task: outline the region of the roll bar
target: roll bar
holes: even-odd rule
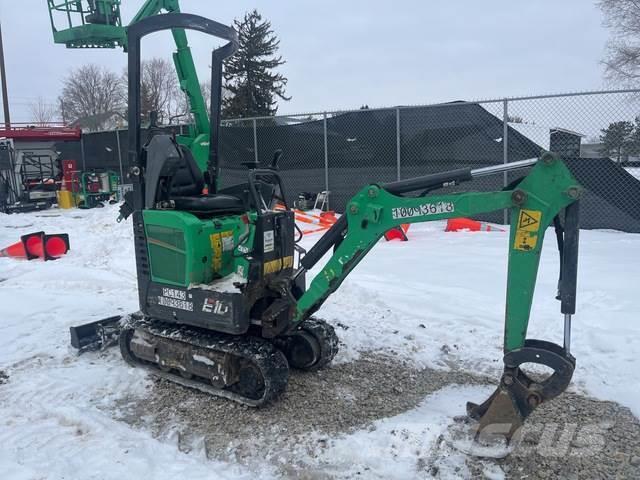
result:
[[[199,31],[228,41],[228,43],[212,52],[212,82],[211,123],[209,147],[209,162],[208,171],[217,173],[218,153],[218,140],[220,117],[220,97],[222,78],[222,60],[236,52],[239,46],[237,33],[233,28],[197,15],[181,13],[168,13],[146,18],[130,25],[127,32],[128,38],[128,123],[129,127],[128,150],[128,157],[134,184],[141,184],[141,165],[139,160],[141,149],[140,114],[141,107],[140,88],[141,66],[141,39],[145,36],[155,32],[177,28]],[[141,208],[143,195],[135,195],[134,206],[135,210]]]

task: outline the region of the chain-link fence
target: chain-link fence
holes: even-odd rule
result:
[[[636,121],[640,108],[640,89],[501,99],[470,102],[463,101],[430,105],[328,112],[260,118],[223,120],[220,136],[222,184],[227,186],[246,181],[246,162],[269,163],[276,149],[284,151],[279,166],[290,203],[302,192],[330,191],[330,207],[341,212],[349,198],[365,184],[379,183],[465,167],[477,168],[539,156],[542,150],[551,150],[561,155],[587,191],[583,203],[582,225],[586,228],[611,228],[640,233],[640,180],[640,126]],[[107,160],[106,142],[116,144],[120,138],[120,154],[110,159],[126,172],[126,131],[84,135],[84,165],[89,167]],[[521,176],[523,171],[483,178],[458,186],[455,190],[500,190]],[[482,217],[490,221],[507,223],[506,211]],[[94,153],[100,161],[88,160]]]

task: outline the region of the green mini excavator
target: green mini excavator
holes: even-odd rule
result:
[[[312,370],[327,366],[337,353],[338,339],[332,326],[315,315],[328,298],[389,229],[405,224],[476,215],[507,208],[511,213],[504,341],[504,370],[497,389],[483,404],[468,404],[468,414],[479,421],[480,429],[500,427],[503,434],[511,438],[534,408],[564,392],[571,379],[576,362],[570,353],[570,326],[575,307],[578,243],[578,201],[582,190],[561,159],[548,151],[539,158],[472,170],[461,169],[383,184],[368,184],[347,202],[343,216],[306,253],[298,244],[301,236],[287,203],[277,166],[278,154],[269,165],[247,164],[247,182],[223,189],[218,189],[220,104],[223,59],[237,50],[237,36],[234,29],[196,15],[170,13],[142,19],[128,26],[129,118],[129,175],[135,188],[121,208],[122,218],[132,217],[134,236],[140,311],[122,318],[115,317],[71,328],[72,344],[82,350],[117,339],[123,358],[130,364],[177,383],[257,408],[277,398],[286,388],[289,368]],[[157,133],[142,143],[140,128],[140,41],[146,34],[169,29],[192,29],[223,39],[226,44],[212,51],[212,74],[211,121],[206,168],[202,169],[190,149],[171,136]],[[527,330],[544,235],[553,224],[560,253],[559,298],[565,325],[564,345],[527,338]],[[437,194],[436,189],[519,168],[531,168],[527,175],[502,191]],[[545,379],[534,379],[520,368],[525,363],[543,364],[554,372]],[[308,284],[305,275],[327,255],[327,259]],[[277,201],[284,203],[285,210],[274,208]]]

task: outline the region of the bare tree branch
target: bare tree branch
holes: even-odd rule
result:
[[[121,113],[124,109],[124,100],[123,85],[119,77],[115,74],[94,64],[82,66],[75,70],[64,80],[62,93],[59,98],[60,112],[65,121],[74,121],[82,119],[84,124],[88,129],[93,131],[104,128],[106,114],[113,113]]]
[[[31,103],[29,107],[32,118],[36,124],[40,125],[44,125],[51,122],[55,120],[56,114],[56,110],[55,106],[48,103],[46,101],[43,97],[39,96],[37,100]]]
[[[605,73],[608,79],[614,82],[633,87],[638,86],[640,75],[640,0],[600,0],[596,4],[602,11],[605,17],[603,24],[611,30],[611,37],[607,45],[607,53],[602,62],[605,67]]]

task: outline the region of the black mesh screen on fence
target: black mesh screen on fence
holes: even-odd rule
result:
[[[640,182],[632,173],[631,165],[640,164],[640,146],[617,134],[632,129],[637,113],[638,92],[625,91],[534,97],[476,102],[453,102],[434,105],[271,117],[267,118],[223,120],[220,135],[221,187],[247,182],[247,167],[242,164],[257,161],[264,165],[269,164],[276,150],[283,151],[279,166],[289,204],[301,193],[330,190],[330,207],[341,213],[352,195],[368,183],[381,183],[459,168],[477,168],[540,156],[541,150],[552,150],[564,157],[578,179],[588,189],[583,200],[582,225],[587,228],[608,228],[640,232]],[[83,134],[83,142],[65,142],[58,145],[63,158],[73,158],[84,169],[107,169],[127,173],[127,130]],[[524,175],[526,170],[486,177],[438,192],[500,190]],[[483,220],[502,223],[506,218],[503,211],[478,217]],[[186,126],[175,126],[164,129],[179,134]]]

